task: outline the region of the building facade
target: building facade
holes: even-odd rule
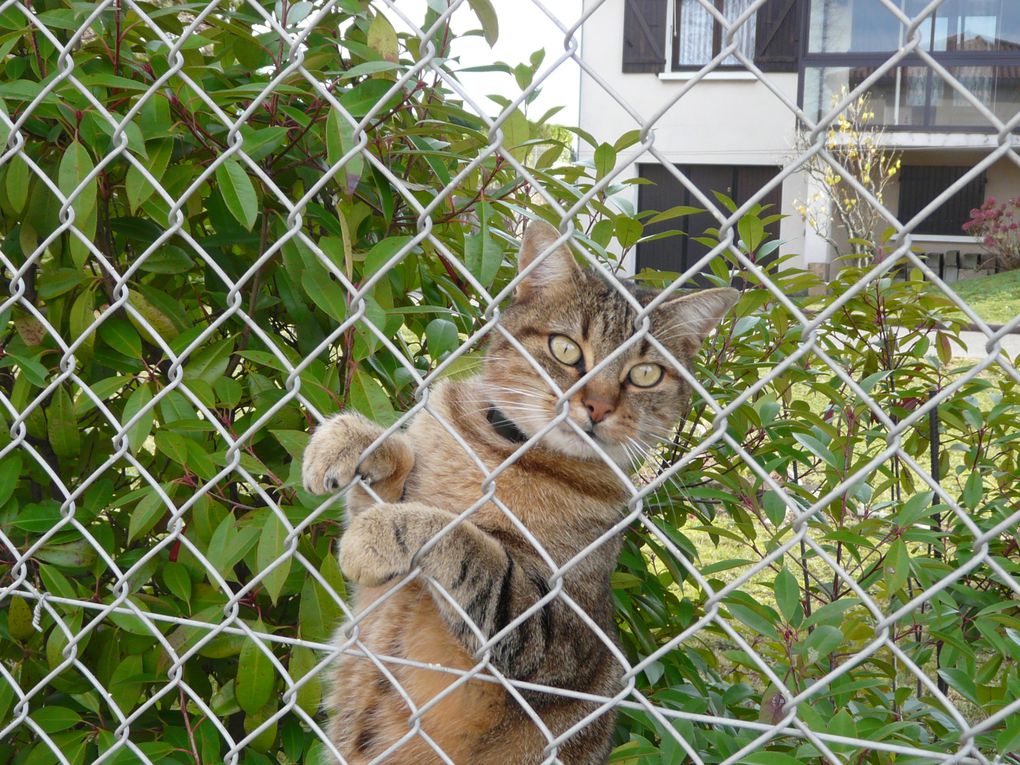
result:
[[[1007,124],[1020,111],[1020,0],[946,0],[916,28],[916,39],[889,6],[911,21],[931,0],[822,0],[766,0],[733,35],[739,51],[767,75],[765,83],[734,55],[719,59],[726,45],[725,30],[699,0],[612,0],[599,6],[583,26],[582,56],[613,93],[590,75],[582,72],[579,125],[599,140],[611,141],[654,117],[655,155],[634,148],[620,160],[637,159],[627,172],[652,182],[630,186],[633,205],[644,211],[700,202],[666,165],[677,167],[702,193],[721,192],[741,202],[758,195],[797,154],[802,125],[784,99],[798,106],[812,121],[831,109],[833,95],[860,85],[893,57],[896,63],[870,85],[872,125],[882,128],[885,146],[902,152],[902,168],[885,194],[884,205],[902,221],[909,220],[1001,144],[999,135],[972,101],[937,72],[942,67],[994,115]],[[1002,199],[1020,196],[1020,169],[1007,156],[987,168],[915,227],[913,242],[927,253],[976,254],[980,248],[962,229],[971,209],[992,196]],[[794,210],[818,194],[804,172],[789,175],[765,194],[762,200],[787,217],[772,225],[786,252],[798,253],[800,265],[824,272],[836,253]],[[689,236],[644,242],[629,257],[628,267],[684,271],[708,250]],[[647,233],[670,227],[698,237],[715,219],[704,213],[650,227]],[[757,0],[706,0],[731,22],[746,14]],[[1020,146],[1016,124],[1001,140]],[[714,60],[716,65],[696,83],[691,80]],[[919,50],[936,61],[931,66]],[[585,0],[586,11],[596,2]]]

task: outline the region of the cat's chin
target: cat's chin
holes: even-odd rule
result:
[[[619,445],[606,442],[596,436],[590,436],[599,448],[595,449],[569,426],[563,425],[548,432],[542,439],[542,444],[546,447],[572,457],[590,461],[605,462],[606,456],[617,465],[622,467],[626,465],[628,457],[624,449]]]

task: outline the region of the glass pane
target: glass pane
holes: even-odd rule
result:
[[[938,90],[939,84],[930,84],[926,67],[903,67],[886,73],[870,89],[871,109],[875,116],[869,123],[875,127],[886,126],[923,126],[930,92],[934,86]],[[817,118],[831,110],[833,96],[845,88],[854,89],[875,71],[871,67],[816,67],[805,70],[804,106],[808,115]]]
[[[739,27],[735,34],[735,40],[740,51],[753,59],[754,53],[756,25],[756,20],[753,15]],[[731,21],[735,20],[748,9],[755,0],[727,0],[725,8],[725,17]],[[732,55],[723,60],[724,65],[740,65],[739,61]],[[722,44],[725,45],[725,38]]]
[[[713,58],[713,44],[714,20],[709,12],[696,0],[680,0],[678,32],[679,36],[679,46],[678,63],[682,66],[703,65]]]
[[[1015,115],[1020,107],[1020,70],[1014,67],[971,66],[950,68],[950,73],[982,103],[989,107],[1000,119],[1007,121]],[[937,98],[933,98],[934,124],[941,127],[988,127],[989,123],[966,98],[945,83]]]
[[[1020,4],[1013,0],[945,0],[944,4],[938,8],[935,32],[935,51],[967,51],[976,52],[1020,50]]]
[[[999,119],[1005,122],[1013,118],[1020,110],[1020,67],[998,67],[995,90],[995,100],[993,111]]]
[[[899,46],[903,28],[899,21],[880,0],[812,0],[809,36],[809,51],[815,53],[895,51]]]

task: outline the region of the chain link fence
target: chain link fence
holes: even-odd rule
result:
[[[616,586],[625,686],[613,698],[593,698],[500,675],[491,665],[491,638],[470,669],[419,665],[466,681],[499,683],[524,708],[535,693],[581,698],[620,713],[613,762],[1016,763],[1020,730],[1020,582],[1017,565],[1016,361],[1003,349],[1020,316],[994,330],[932,270],[914,242],[918,224],[995,163],[1020,164],[1014,133],[1020,114],[1005,119],[967,87],[920,39],[942,1],[906,12],[891,0],[874,4],[901,24],[904,44],[815,119],[739,43],[767,0],[734,5],[699,1],[719,29],[720,49],[662,102],[644,110],[612,87],[584,30],[598,14],[620,13],[616,2],[588,2],[575,20],[533,1],[563,47],[504,72],[515,96],[484,103],[461,83],[452,18],[494,41],[509,4],[459,0],[416,6],[386,2],[37,3],[0,3],[4,271],[0,495],[0,599],[4,645],[0,673],[0,747],[11,762],[335,762],[343,758],[324,733],[322,689],[338,651],[364,657],[392,684],[400,658],[372,654],[361,641],[335,557],[344,493],[323,503],[300,490],[300,456],[312,426],[341,408],[357,409],[394,432],[425,411],[437,380],[473,370],[492,332],[527,353],[499,323],[500,307],[518,284],[513,253],[525,219],[543,216],[555,223],[578,256],[624,294],[623,269],[649,219],[627,202],[636,162],[660,162],[714,219],[704,253],[679,273],[644,277],[672,292],[694,281],[741,284],[754,296],[705,348],[708,359],[687,376],[696,394],[689,418],[631,477],[614,467],[630,498],[612,535],[628,536]],[[930,71],[993,131],[968,170],[907,222],[898,220],[828,142],[828,132],[856,99],[906,61]],[[730,204],[697,185],[656,147],[656,126],[711,74],[735,61],[798,119],[806,148],[744,202]],[[881,255],[847,266],[822,295],[766,241],[761,201],[812,163],[821,162],[890,228]],[[576,137],[592,159],[585,164],[566,159],[574,138],[527,110],[550,75],[569,66],[625,109],[634,124],[625,137]],[[496,501],[503,471],[464,454],[484,474],[473,509]],[[450,690],[422,705],[407,701],[407,738],[431,741],[420,721]],[[979,333],[980,358],[955,359],[950,345],[968,323]],[[555,597],[581,557],[552,571],[549,596],[514,620],[519,625]],[[649,333],[646,308],[630,341],[665,348]],[[573,731],[545,732],[549,764]],[[344,618],[355,626],[333,645],[329,636]],[[401,762],[399,748],[373,760]],[[542,434],[565,421],[563,406]],[[433,743],[437,763],[453,761]]]

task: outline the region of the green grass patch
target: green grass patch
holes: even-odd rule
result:
[[[969,279],[953,283],[952,287],[984,321],[994,324],[1005,324],[1020,314],[1020,270],[1012,271]]]

